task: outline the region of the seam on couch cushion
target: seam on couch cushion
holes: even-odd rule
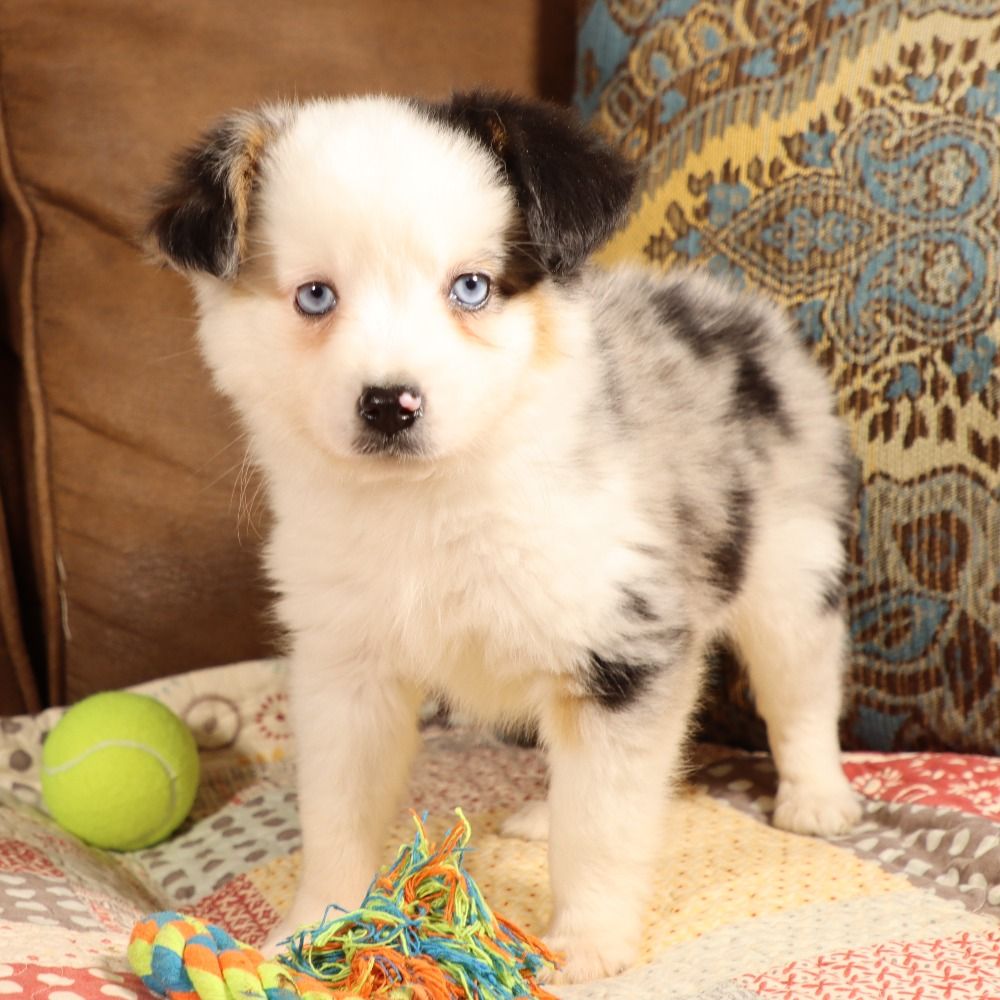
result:
[[[49,435],[40,372],[34,310],[34,282],[38,243],[38,226],[15,171],[8,137],[2,65],[0,61],[0,181],[7,199],[19,216],[24,229],[21,268],[16,287],[21,319],[20,353],[30,416],[31,449],[30,492],[35,502],[29,504],[29,522],[35,535],[32,548],[38,562],[37,570],[41,581],[49,700],[62,701],[63,685],[63,640],[54,533],[54,518],[49,457]]]

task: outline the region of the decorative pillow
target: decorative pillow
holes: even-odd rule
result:
[[[645,183],[628,226],[606,251],[607,260],[639,259],[662,269],[695,263],[772,295],[797,316],[802,337],[829,374],[863,469],[857,528],[850,544],[849,604],[852,642],[844,741],[852,747],[1000,751],[1000,273],[1000,5],[982,0],[745,0],[596,0],[581,11],[576,104],[600,132],[645,167]],[[749,711],[749,697],[736,671],[717,682],[729,705],[713,721],[761,735],[734,714],[734,705]]]

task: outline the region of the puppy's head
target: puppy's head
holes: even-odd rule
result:
[[[435,105],[379,97],[324,101],[239,114],[220,123],[180,160],[173,180],[163,191],[149,233],[160,254],[192,277],[201,311],[201,344],[218,382],[255,430],[307,439],[334,459],[441,458],[477,446],[513,405],[530,373],[555,362],[559,353],[560,302],[583,262],[620,225],[632,191],[632,169],[580,127],[566,111],[503,96],[476,93]]]

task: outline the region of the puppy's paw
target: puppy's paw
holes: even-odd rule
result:
[[[318,897],[297,898],[288,914],[270,931],[259,950],[267,957],[273,957],[287,949],[286,940],[304,928],[321,923],[328,908],[328,901]]]
[[[640,931],[637,921],[622,912],[615,913],[617,909],[611,901],[609,908],[596,914],[587,909],[564,910],[556,914],[545,938],[548,947],[561,958],[558,968],[550,975],[549,982],[566,984],[585,982],[617,975],[636,962],[639,953]]]
[[[548,805],[545,800],[533,800],[507,818],[501,825],[500,830],[501,836],[522,839],[530,841],[547,841],[549,834],[549,816]]]
[[[583,935],[579,934],[569,935],[554,933],[546,937],[546,945],[562,959],[558,968],[542,978],[549,984],[564,984],[581,983],[618,975],[635,962],[637,957],[637,948],[630,944],[610,936],[606,928],[602,931]]]
[[[779,788],[774,815],[775,826],[795,833],[828,837],[844,834],[857,824],[862,815],[862,803],[846,780],[841,783],[825,786],[792,785],[784,782]]]
[[[280,921],[268,934],[264,941],[258,948],[266,958],[273,958],[286,950],[285,941],[299,928],[286,917]]]

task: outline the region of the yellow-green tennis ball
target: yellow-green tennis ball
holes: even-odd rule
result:
[[[128,692],[105,692],[88,697],[68,710],[45,739],[42,755],[42,795],[50,813],[59,824],[93,846],[118,850],[133,850],[150,846],[167,837],[186,817],[194,801],[199,777],[199,763],[196,743],[190,730],[174,713],[153,698]]]

